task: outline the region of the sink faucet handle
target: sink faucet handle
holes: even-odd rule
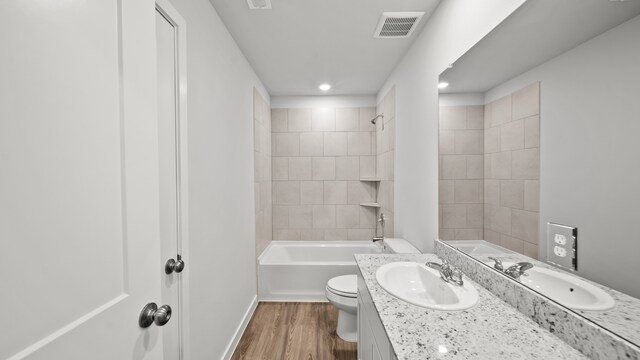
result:
[[[502,262],[497,258],[493,257],[489,257],[489,259],[494,261],[495,262],[493,267],[498,270],[501,271],[505,270],[504,269]]]
[[[456,284],[461,285],[463,284],[463,275],[461,270],[457,268],[454,268],[452,272],[452,279]]]

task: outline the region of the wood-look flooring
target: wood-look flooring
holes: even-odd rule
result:
[[[335,330],[337,321],[338,311],[331,303],[280,303],[264,302],[259,303],[233,355],[232,360],[246,359],[251,360],[257,359],[272,360],[288,359],[295,360],[357,360],[357,344],[344,341],[338,337]]]

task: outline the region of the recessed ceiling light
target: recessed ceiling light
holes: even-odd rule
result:
[[[443,89],[449,86],[449,83],[447,82],[441,82],[438,84],[438,88],[441,89]]]
[[[319,87],[319,89],[323,91],[327,91],[331,89],[331,85],[324,83],[326,84],[321,84]]]

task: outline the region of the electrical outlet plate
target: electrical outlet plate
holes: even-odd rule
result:
[[[576,271],[577,269],[577,228],[575,227],[552,223],[547,223],[547,261],[552,264],[565,269]]]

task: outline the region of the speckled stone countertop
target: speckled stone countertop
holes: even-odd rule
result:
[[[447,312],[428,309],[413,305],[397,298],[385,291],[377,282],[375,277],[377,269],[384,264],[397,261],[411,261],[423,263],[430,261],[438,261],[437,255],[429,254],[387,254],[365,255],[355,255],[356,261],[394,351],[398,359],[588,359],[584,355],[547,331],[476,283],[465,277],[465,281],[474,285],[479,294],[478,304],[468,310]]]
[[[620,292],[584,278],[580,279],[591,284],[603,290],[609,294],[614,298],[616,304],[613,309],[602,311],[595,311],[573,310],[588,319],[611,331],[633,343],[640,344],[640,300]],[[484,263],[494,263],[489,258],[489,256],[497,257],[503,261],[517,262],[526,261],[533,263],[534,266],[549,269],[572,276],[576,275],[542,262],[530,258],[520,254],[515,253],[511,254],[497,254],[475,255],[471,256]]]

